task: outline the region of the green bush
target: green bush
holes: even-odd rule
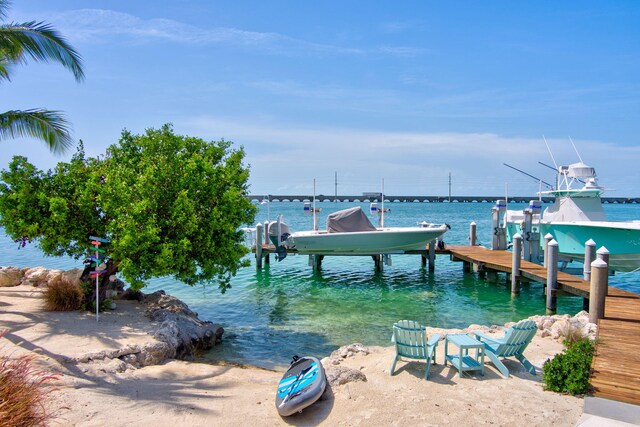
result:
[[[565,392],[573,395],[584,394],[590,389],[589,377],[592,358],[595,351],[595,344],[590,340],[585,338],[574,342],[565,341],[566,348],[563,352],[556,355],[553,359],[549,359],[544,363],[542,373],[542,378],[545,385],[545,389],[558,392]]]
[[[46,310],[51,311],[72,311],[80,309],[84,301],[85,295],[82,288],[77,284],[73,283],[66,279],[60,278],[50,281],[46,291],[44,292],[45,306]]]

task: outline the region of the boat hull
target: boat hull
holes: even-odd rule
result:
[[[605,247],[609,252],[609,269],[617,271],[626,272],[640,269],[640,222],[586,221],[558,222],[548,222],[540,221],[533,224],[532,231],[541,233],[540,243],[543,248],[545,235],[551,234],[558,245],[559,254],[565,258],[573,259],[583,263],[585,251],[585,243],[590,239],[595,242],[597,248]],[[508,239],[511,241],[516,233],[524,235],[521,225],[517,217],[513,217],[506,224]]]
[[[584,260],[585,242],[591,239],[595,242],[597,248],[606,247],[610,254],[609,266],[611,270],[622,271],[632,271],[640,268],[640,223],[625,224],[612,222],[591,221],[587,222],[540,223],[541,237],[549,232],[558,243],[559,253],[580,260]]]
[[[434,227],[405,227],[377,229],[376,231],[329,233],[325,231],[309,231],[292,233],[286,241],[286,246],[304,254],[351,254],[367,255],[399,253],[409,250],[415,250],[424,249],[429,242],[439,237],[447,231],[446,225]]]

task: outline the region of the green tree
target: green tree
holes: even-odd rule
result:
[[[36,61],[51,62],[58,62],[72,72],[77,81],[81,81],[85,78],[82,66],[82,61],[79,55],[51,25],[43,22],[30,21],[23,23],[12,23],[0,25],[0,82],[4,80],[9,81],[12,67],[19,64],[26,64],[28,57]],[[64,152],[73,145],[69,124],[61,112],[38,108],[26,110],[11,110],[0,114],[0,140],[22,137],[33,137],[44,141],[53,152]],[[0,19],[6,18],[9,0],[0,0]]]
[[[35,240],[46,255],[69,255],[77,259],[88,256],[88,235],[107,236],[112,242],[106,246],[109,274],[118,271],[134,289],[140,289],[149,278],[170,275],[190,285],[217,282],[222,292],[230,287],[230,278],[249,261],[243,258],[249,250],[243,245],[244,234],[239,228],[254,221],[256,207],[247,199],[249,171],[243,164],[244,150],[232,148],[228,141],[207,142],[199,138],[176,135],[169,124],[159,129],[148,129],[145,134],[135,135],[123,130],[119,143],[108,148],[105,157],[85,158],[81,142],[77,152],[68,163],[60,162],[54,170],[46,172],[38,170],[23,157],[15,156],[8,168],[0,173],[0,224],[11,238]]]

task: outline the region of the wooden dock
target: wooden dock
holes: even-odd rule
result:
[[[640,405],[640,295],[609,286],[606,299],[604,319],[598,321],[598,329],[596,353],[592,363],[591,383],[593,388],[592,396],[611,400]],[[450,246],[451,259],[474,263],[479,271],[486,270],[501,271],[511,273],[512,252],[500,251],[493,251],[477,246]],[[558,271],[558,289],[571,294],[589,298],[590,283],[578,277]],[[522,260],[520,272],[522,276],[541,283],[546,283],[546,269],[539,265]]]

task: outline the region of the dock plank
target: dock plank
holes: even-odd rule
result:
[[[609,287],[605,303],[605,318],[598,321],[598,330],[596,352],[592,362],[592,370],[590,381],[593,389],[592,394],[597,397],[640,405],[640,339],[640,295],[629,292],[613,287]],[[485,269],[491,266],[493,270],[511,273],[512,261],[510,252],[489,250],[482,247],[457,246],[449,247],[452,259],[474,263],[483,263]],[[558,272],[558,289],[576,295],[588,298],[590,294],[590,283],[581,278],[562,272]],[[526,261],[521,261],[520,274],[529,279],[546,283],[546,268]]]

